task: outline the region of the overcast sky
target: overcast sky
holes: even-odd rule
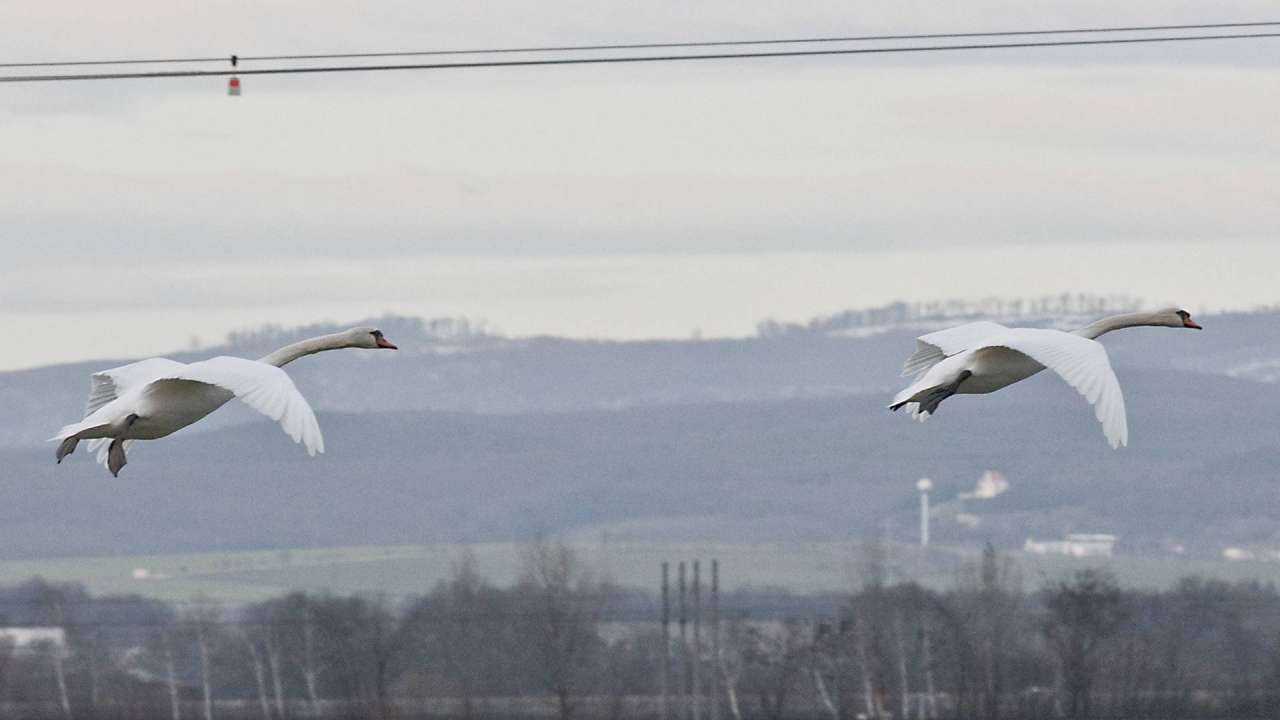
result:
[[[748,334],[762,318],[794,319],[892,300],[1076,292],[1125,293],[1198,311],[1280,302],[1275,276],[1280,208],[1280,38],[1240,42],[598,66],[244,78],[244,97],[228,98],[221,78],[0,85],[0,326],[9,338],[0,368],[161,352],[268,322],[352,321],[385,312],[467,316],[509,333],[626,337]],[[331,52],[1046,28],[1280,19],[1269,2],[1105,2],[1045,3],[976,1],[938,13],[935,4],[891,2],[381,2],[171,2],[123,0],[107,9],[88,3],[0,4],[7,39],[1,61]]]

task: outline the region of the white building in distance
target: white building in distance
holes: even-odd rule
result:
[[[15,653],[27,653],[45,650],[51,648],[55,649],[60,653],[67,653],[66,633],[63,627],[0,627],[0,643],[10,645]]]
[[[1063,555],[1073,557],[1112,557],[1114,553],[1114,546],[1118,539],[1116,535],[1096,533],[1077,533],[1067,535],[1064,540],[1036,540],[1029,537],[1024,544],[1024,550],[1029,553],[1043,555]]]

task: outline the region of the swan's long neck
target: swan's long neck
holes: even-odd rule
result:
[[[261,362],[276,366],[281,367],[303,356],[329,350],[338,349],[350,346],[349,339],[346,333],[337,333],[308,339],[285,346],[260,359]]]
[[[1163,326],[1168,324],[1165,318],[1157,313],[1140,312],[1112,316],[1103,318],[1075,331],[1074,334],[1093,339],[1113,330],[1130,327],[1149,326]]]

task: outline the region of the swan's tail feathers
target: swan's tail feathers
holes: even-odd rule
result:
[[[903,390],[896,396],[888,409],[895,410],[905,406],[909,406],[912,417],[922,422],[936,412],[942,401],[955,394],[961,385],[972,373],[966,369],[960,373],[955,380],[947,384],[928,387],[920,387],[913,385]]]
[[[69,425],[63,426],[56,435],[48,439],[48,441],[62,441],[77,435],[86,429],[81,422]]]
[[[917,402],[918,398],[916,396],[927,389],[913,384],[895,395],[888,408],[892,411],[896,411],[905,406]]]

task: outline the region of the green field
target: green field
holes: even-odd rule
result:
[[[482,573],[500,586],[517,578],[521,546],[512,544],[370,546],[118,557],[92,557],[0,562],[0,584],[13,584],[37,575],[51,580],[81,582],[94,594],[135,593],[167,600],[187,600],[201,596],[228,603],[252,602],[295,589],[341,593],[384,593],[393,597],[423,593],[445,577],[466,546],[475,554]],[[705,579],[709,559],[719,559],[724,589],[779,587],[798,593],[846,590],[856,584],[862,554],[855,542],[733,544],[596,542],[575,545],[581,558],[625,586],[657,590],[661,561],[703,559]],[[1129,557],[1093,560],[1028,555],[1011,551],[1026,589],[1033,589],[1078,568],[1103,566],[1112,570],[1123,585],[1136,588],[1162,588],[1189,574],[1222,579],[1280,583],[1280,563]],[[915,547],[889,545],[889,580],[912,579],[939,588],[953,585],[980,556],[977,548],[936,547],[923,554]]]

